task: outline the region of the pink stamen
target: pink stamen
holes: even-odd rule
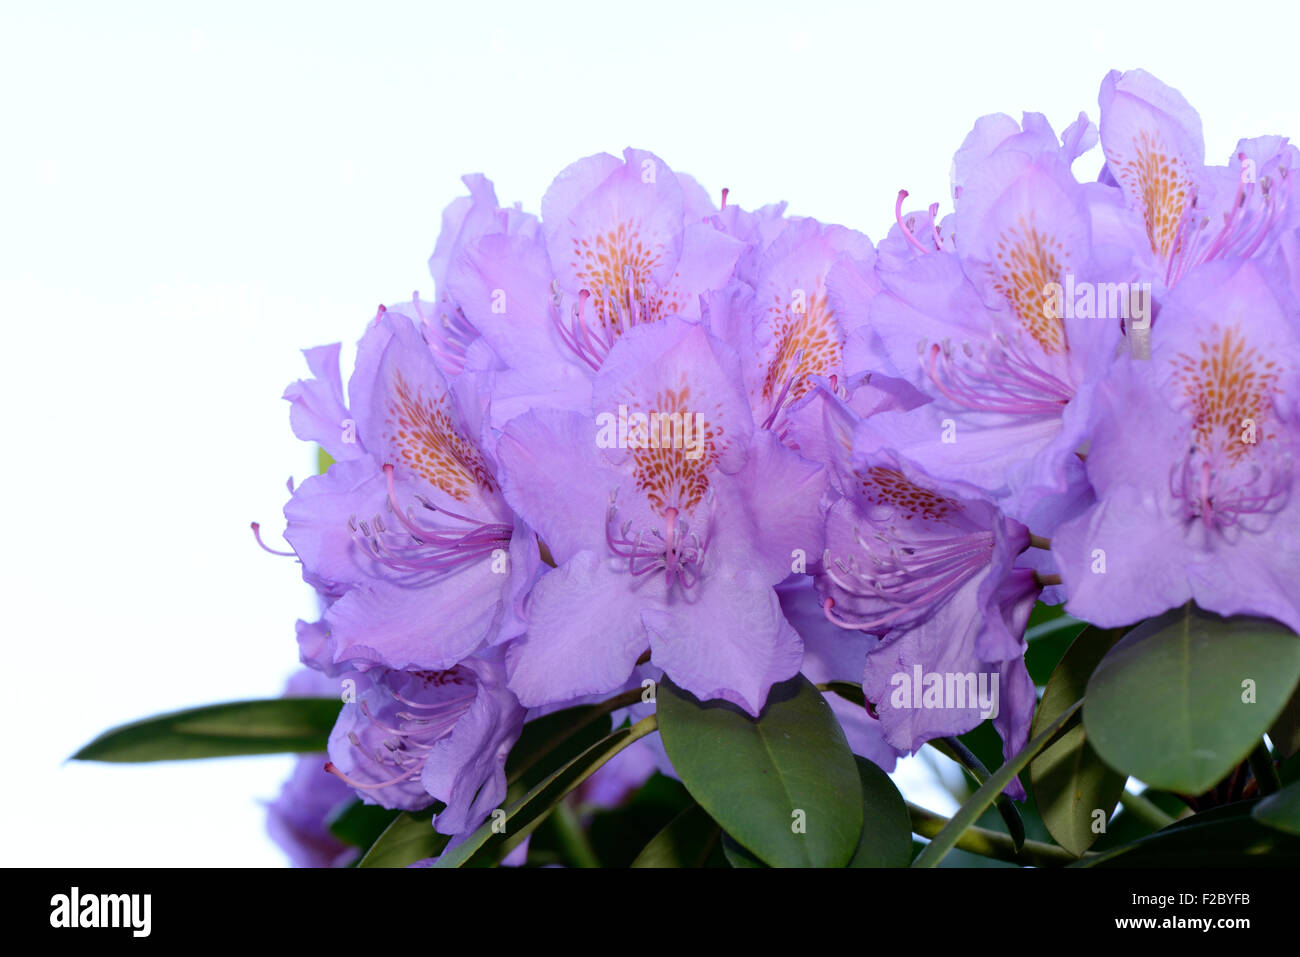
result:
[[[1073,396],[1073,390],[1062,381],[1034,365],[1020,351],[1004,340],[982,344],[979,360],[970,352],[971,363],[965,368],[958,366],[938,343],[931,344],[923,367],[936,388],[950,401],[971,410],[1019,415],[1024,414],[1058,415]]]
[[[484,559],[500,549],[508,548],[513,532],[512,526],[502,523],[481,521],[437,507],[416,496],[426,510],[468,524],[468,529],[424,526],[397,505],[393,465],[387,463],[383,468],[387,486],[387,504],[406,535],[387,528],[380,516],[375,516],[370,522],[358,521],[354,515],[349,521],[354,540],[369,558],[394,571],[418,573],[407,585],[429,584],[429,572],[435,578],[452,573],[467,565]]]
[[[257,521],[250,523],[256,542],[265,551],[273,555],[285,557],[293,557],[296,553],[292,551],[282,551],[271,548],[264,543],[260,533],[260,525]]]
[[[917,614],[923,614],[953,593],[989,563],[994,544],[993,532],[978,531],[945,539],[906,541],[896,538],[896,532],[879,532],[872,538],[885,549],[878,552],[855,528],[855,539],[864,552],[861,556],[832,559],[828,552],[823,558],[822,569],[828,581],[842,593],[885,606],[876,614],[858,613],[851,618],[832,610],[836,604],[829,598],[823,604],[824,615],[834,624],[850,630],[881,632]],[[867,567],[859,565],[862,558],[866,559]]]
[[[927,254],[932,251],[925,247],[917,240],[908,227],[903,221],[901,214],[903,201],[909,196],[908,191],[900,189],[897,198],[895,208],[895,218],[905,238],[910,245],[919,252],[923,254]]]
[[[702,540],[680,516],[679,510],[673,506],[664,510],[665,530],[651,529],[638,532],[634,538],[630,537],[631,521],[615,526],[617,512],[616,493],[611,493],[606,525],[606,545],[616,557],[628,560],[628,573],[637,578],[663,569],[669,587],[675,582],[690,591],[698,581],[700,568],[708,551],[713,520],[714,500],[710,494],[706,536]]]

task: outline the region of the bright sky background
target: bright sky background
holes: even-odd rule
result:
[[[792,210],[883,235],[900,186],[920,201],[946,200],[950,157],[979,114],[1041,110],[1059,131],[1083,109],[1096,119],[1096,92],[1107,69],[1142,67],[1181,89],[1203,116],[1209,156],[1223,163],[1240,135],[1300,133],[1295,77],[1296,3],[1149,4],[1122,2],[981,4],[779,2],[529,3],[22,3],[0,0],[0,390],[4,413],[2,615],[7,681],[4,763],[4,865],[281,865],[258,800],[275,795],[292,759],[281,757],[142,766],[64,765],[64,759],[105,727],[161,711],[230,699],[276,695],[296,664],[293,621],[315,609],[295,563],[259,552],[247,528],[257,518],[278,538],[286,479],[310,474],[310,450],[291,436],[282,388],[305,372],[299,348],[356,337],[378,303],[433,293],[425,266],[444,206],[463,192],[461,173],[487,172],[502,199],[536,211],[550,179],[576,157],[635,144],[747,207],[785,198]],[[1091,178],[1101,163],[1094,151],[1075,167]]]

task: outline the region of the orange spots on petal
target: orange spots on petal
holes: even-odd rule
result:
[[[1069,257],[1058,239],[1036,228],[1031,214],[1028,222],[1022,216],[1017,227],[1008,228],[999,238],[990,272],[994,286],[1008,301],[1018,318],[1022,329],[1048,354],[1063,353],[1067,348],[1066,334],[1063,320],[1049,304],[1052,300],[1049,284],[1061,284]]]
[[[951,515],[963,511],[960,503],[914,484],[899,471],[883,467],[871,467],[864,473],[857,473],[860,488],[867,500],[876,505],[893,507],[903,513],[909,519],[921,519],[931,521],[940,521]]]
[[[1193,179],[1185,163],[1177,156],[1170,153],[1150,131],[1141,130],[1133,141],[1133,153],[1125,158],[1108,150],[1108,162],[1116,178],[1141,205],[1146,232],[1153,251],[1166,261],[1173,252],[1178,229],[1193,192]]]
[[[465,501],[476,487],[490,493],[497,490],[494,478],[475,445],[457,431],[446,411],[447,397],[426,398],[418,387],[413,390],[399,371],[395,376],[388,405],[387,427],[389,440],[395,445],[401,463],[456,500]]]
[[[811,389],[811,381],[806,377],[813,374],[828,376],[837,370],[841,361],[842,346],[836,326],[833,310],[829,307],[823,277],[817,277],[815,286],[798,301],[794,295],[800,288],[796,282],[791,289],[773,293],[771,303],[767,308],[767,322],[772,331],[776,352],[768,365],[762,388],[762,398],[769,403],[776,398],[787,381],[793,380],[789,393],[790,399],[799,399]]]
[[[1192,410],[1197,445],[1205,452],[1221,452],[1234,461],[1240,460],[1255,448],[1256,443],[1241,440],[1243,428],[1254,425],[1256,442],[1275,436],[1265,431],[1263,423],[1270,413],[1274,396],[1279,393],[1280,367],[1247,342],[1238,326],[1221,330],[1217,325],[1211,327],[1210,337],[1201,343],[1197,355],[1181,353],[1171,361],[1175,368],[1174,380],[1180,384]]]
[[[650,278],[663,262],[666,250],[664,244],[654,237],[643,237],[640,221],[633,220],[620,223],[605,232],[589,237],[578,237],[573,240],[571,265],[578,283],[592,292],[592,307],[601,327],[617,336],[624,326],[614,319],[614,309],[624,310],[630,293],[641,311],[638,322],[652,322],[678,311],[685,302],[681,293],[659,290]]]
[[[687,514],[702,502],[710,486],[709,475],[719,459],[722,435],[712,416],[703,415],[701,431],[699,414],[703,411],[693,401],[691,388],[683,375],[678,387],[662,389],[652,401],[629,406],[629,417],[638,412],[647,416],[647,423],[629,421],[627,443],[633,458],[633,469],[637,488],[658,513],[672,506]]]

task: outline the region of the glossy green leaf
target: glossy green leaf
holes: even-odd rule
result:
[[[1130,844],[1096,855],[1089,855],[1071,867],[1136,868],[1188,868],[1202,871],[1207,868],[1261,868],[1277,867],[1294,868],[1300,864],[1300,839],[1266,826],[1251,816],[1252,806],[1257,802],[1239,802],[1185,819]]]
[[[848,867],[909,867],[912,855],[911,822],[906,802],[887,774],[873,763],[862,757],[854,755],[862,790],[863,808],[863,825],[857,848],[849,863]]]
[[[1254,819],[1270,827],[1300,837],[1300,783],[1294,783],[1273,794],[1259,800],[1252,812]]]
[[[359,868],[402,868],[421,860],[435,857],[441,853],[450,838],[435,831],[432,825],[433,816],[443,807],[440,803],[418,812],[401,812],[382,833],[358,863]]]
[[[1194,795],[1206,791],[1244,759],[1283,708],[1300,680],[1300,638],[1283,626],[1270,620],[1241,617],[1224,619],[1188,605],[1152,619],[1135,628],[1107,654],[1088,680],[1084,718],[1088,741],[1104,761],[1120,772],[1132,775],[1152,786]]]
[[[861,787],[852,752],[829,705],[811,683],[799,675],[773,687],[758,719],[723,701],[702,702],[665,679],[657,692],[660,729],[666,751],[682,781],[692,795],[728,833],[764,862],[774,866],[845,866],[854,854],[862,827]]]
[[[1074,855],[1083,855],[1100,834],[1095,829],[1099,811],[1102,825],[1109,819],[1126,782],[1126,776],[1116,772],[1101,760],[1089,743],[1081,721],[1076,722],[1029,764],[1030,783],[1041,818],[1054,840]],[[1074,641],[1049,679],[1035,715],[1030,735],[1035,736],[1065,709],[1084,696],[1089,678],[1106,653],[1121,637],[1122,631],[1087,627]]]
[[[673,868],[702,867],[714,852],[721,838],[721,829],[699,804],[693,804],[674,819],[647,844],[630,866],[637,868]]]
[[[224,703],[169,713],[137,721],[106,731],[73,755],[76,760],[115,762],[145,762],[290,752],[300,753],[325,752],[329,734],[342,707],[339,698],[278,698]]]

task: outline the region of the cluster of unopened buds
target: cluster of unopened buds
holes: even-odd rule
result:
[[[1241,139],[1225,166],[1207,165],[1199,117],[1176,91],[1135,70],[1103,79],[1098,123],[1082,114],[1058,137],[1041,114],[983,116],[953,157],[951,213],[895,201],[895,224],[878,244],[853,229],[786,214],[784,203],[745,210],[640,149],[585,157],[559,173],[534,215],[499,203],[487,178],[465,176],[470,195],[449,205],[429,264],[437,296],[382,307],[366,324],[345,392],[336,344],[305,351],[312,376],[288,387],[293,432],[328,453],[329,468],[293,489],[284,536],[322,602],[321,620],[299,623],[300,693],[351,690],[330,740],[328,762],[307,758],[277,807],[279,833],[310,862],[309,820],[352,793],[389,809],[442,805],[433,827],[460,836],[482,824],[506,796],[505,761],[526,722],[570,705],[598,701],[665,678],[702,701],[721,699],[756,717],[773,685],[797,675],[860,684],[869,708],[830,697],[853,750],[889,771],[898,756],[992,718],[1009,756],[1024,746],[1037,698],[1024,662],[1026,621],[1038,600],[1105,628],[1127,624],[1191,601],[1214,613],[1268,616],[1300,631],[1300,502],[1291,496],[1300,394],[1300,201],[1293,199],[1298,153],[1282,136]],[[929,701],[931,675],[979,675],[979,694],[964,702]],[[638,774],[673,770],[656,738],[645,738]]]

